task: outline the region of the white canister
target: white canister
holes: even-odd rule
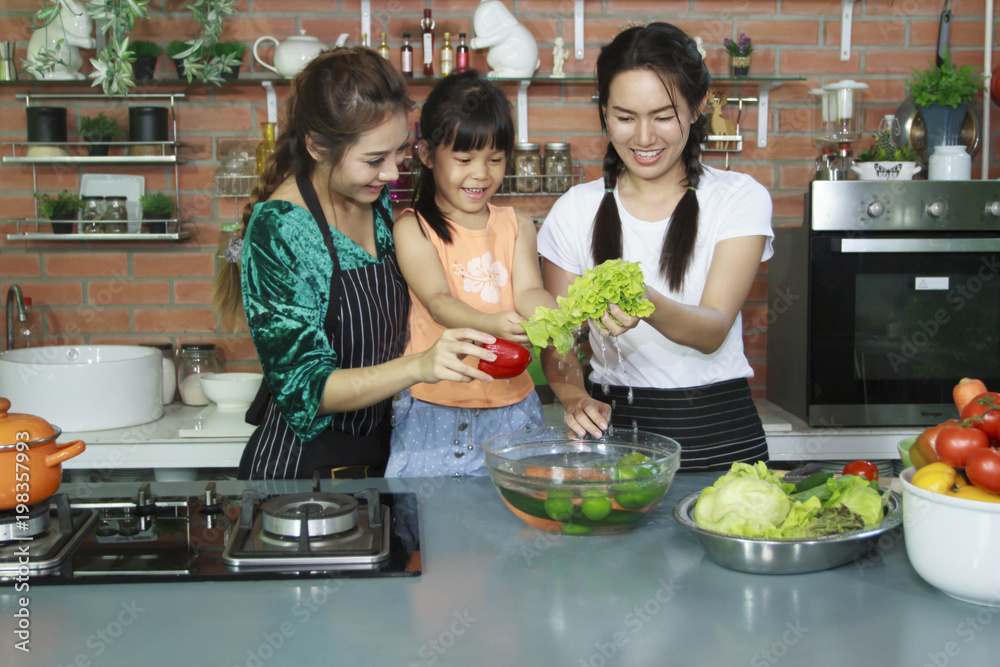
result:
[[[177,388],[177,379],[173,345],[169,343],[145,343],[140,346],[152,347],[160,350],[162,357],[163,378],[162,397],[162,401],[163,405],[171,404],[174,400]]]
[[[971,168],[972,160],[964,145],[940,145],[935,148],[928,161],[928,180],[958,181],[971,180]]]

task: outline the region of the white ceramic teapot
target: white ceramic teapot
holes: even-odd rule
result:
[[[292,78],[299,72],[313,59],[327,47],[315,37],[306,35],[305,30],[300,30],[300,34],[291,36],[283,42],[279,42],[276,38],[269,36],[263,36],[256,40],[253,46],[253,54],[255,59],[261,66],[286,78]],[[273,65],[264,62],[258,54],[258,48],[261,42],[273,42],[275,46]],[[349,36],[346,32],[338,36],[336,43],[337,47],[343,46]]]

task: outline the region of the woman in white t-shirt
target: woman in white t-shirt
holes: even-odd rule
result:
[[[597,63],[600,122],[610,140],[604,160],[604,179],[576,186],[554,204],[538,236],[539,250],[544,258],[545,287],[555,296],[565,295],[569,285],[589,268],[614,257],[640,262],[654,313],[640,321],[611,304],[599,322],[590,321],[593,397],[584,387],[582,370],[572,353],[564,358],[549,347],[542,355],[546,376],[566,410],[566,425],[582,436],[586,431],[598,437],[610,425],[664,434],[682,444],[682,471],[725,470],[735,461],[767,460],[766,439],[746,380],[754,374],[743,352],[741,311],[761,262],[772,256],[771,201],[766,189],[747,175],[717,170],[700,164],[700,146],[706,135],[704,115],[711,78],[693,40],[676,27],[662,22],[624,30],[602,50]]]

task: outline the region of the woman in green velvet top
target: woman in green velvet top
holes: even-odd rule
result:
[[[493,342],[493,336],[469,329],[447,330],[426,353],[401,358],[410,300],[395,258],[388,184],[398,178],[397,166],[407,145],[407,111],[412,107],[402,75],[372,50],[360,47],[326,50],[295,77],[287,107],[287,122],[242,218],[241,233],[225,253],[230,262],[216,281],[216,305],[225,317],[236,316],[242,304],[265,376],[261,392],[246,416],[258,426],[245,448],[238,475],[243,479],[309,478],[317,471],[339,477],[381,476],[389,453],[391,398],[398,392],[418,382],[492,380],[488,375],[461,361],[467,355],[489,360],[495,356],[477,344]]]

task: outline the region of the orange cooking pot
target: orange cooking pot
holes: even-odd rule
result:
[[[61,463],[83,452],[86,444],[80,440],[60,445],[55,443],[62,430],[33,415],[7,412],[12,405],[8,399],[0,397],[0,511],[17,509],[19,505],[31,505],[45,500],[54,494],[60,485],[62,476]]]

